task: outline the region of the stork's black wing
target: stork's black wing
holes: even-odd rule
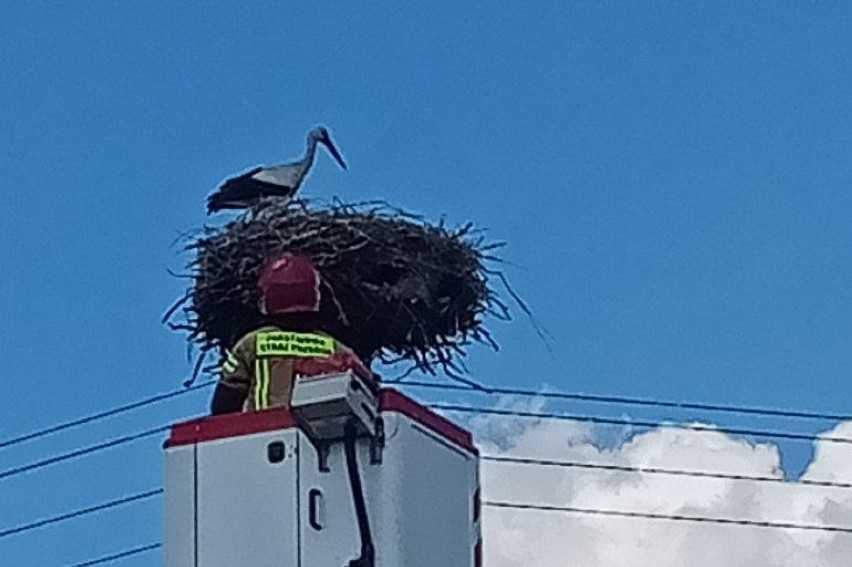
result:
[[[207,213],[211,214],[224,209],[240,209],[247,208],[255,204],[264,197],[271,196],[277,196],[286,197],[291,195],[292,191],[291,187],[276,184],[258,180],[252,177],[264,169],[258,167],[242,175],[227,180],[212,194],[207,198]]]

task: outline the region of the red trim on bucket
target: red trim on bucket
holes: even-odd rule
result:
[[[205,417],[173,425],[170,437],[166,443],[167,448],[265,432],[296,427],[296,422],[290,412],[284,409],[272,409],[264,411],[222,415]]]
[[[172,425],[171,434],[165,445],[166,448],[188,445],[210,441],[296,427],[296,420],[288,410],[281,408],[268,410],[206,417]],[[470,453],[478,456],[478,451],[473,444],[471,433],[394,389],[385,389],[380,392],[380,411],[385,412],[394,412],[404,415],[426,427]]]
[[[398,391],[390,389],[383,389],[380,394],[380,411],[401,413],[425,426],[469,452],[478,455],[478,451],[474,445],[471,433]]]

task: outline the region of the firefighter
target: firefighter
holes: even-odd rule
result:
[[[373,385],[374,375],[352,350],[324,332],[318,316],[320,303],[320,276],[312,261],[305,256],[286,253],[276,258],[263,269],[259,282],[261,293],[261,312],[267,316],[267,324],[245,335],[227,353],[211,403],[211,413],[215,415],[243,411],[256,411],[274,407],[289,407],[296,377],[351,371]]]

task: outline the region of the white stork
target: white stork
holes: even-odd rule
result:
[[[328,130],[321,125],[308,132],[306,153],[302,159],[294,162],[268,167],[258,167],[244,174],[227,180],[207,199],[207,210],[209,214],[225,209],[240,209],[250,207],[265,197],[279,197],[290,199],[295,195],[313,163],[318,142],[323,144],[343,169],[348,168],[331,140]]]

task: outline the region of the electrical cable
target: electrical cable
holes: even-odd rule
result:
[[[766,407],[725,405],[631,397],[602,395],[571,392],[552,392],[515,388],[506,388],[491,386],[476,388],[452,384],[445,384],[430,382],[406,381],[401,386],[452,391],[472,392],[493,395],[513,395],[547,399],[570,400],[605,404],[656,407],[714,412],[819,420],[843,421],[852,420],[852,415],[837,414],[798,410],[788,410]],[[214,385],[217,380],[212,380],[203,383],[157,395],[98,413],[65,422],[26,434],[0,441],[1,449],[71,428],[137,409]]]
[[[571,400],[606,404],[672,408],[676,409],[767,416],[817,420],[848,421],[852,420],[852,415],[837,414],[798,410],[786,410],[778,408],[683,402],[667,400],[657,400],[646,398],[601,395],[569,392],[552,392],[513,388],[502,388],[488,385],[485,390],[452,384],[410,381],[399,385],[420,388],[459,391],[505,395],[512,395],[550,399]]]
[[[117,560],[151,551],[162,547],[162,543],[154,543],[126,550],[110,555],[87,561],[80,563],[76,563],[66,567],[89,567],[112,562]]]
[[[577,414],[566,414],[509,410],[494,408],[483,408],[457,405],[453,404],[428,404],[429,408],[445,411],[465,413],[485,414],[516,417],[576,421],[608,425],[623,425],[647,428],[669,427],[698,432],[713,432],[734,435],[750,435],[756,437],[828,442],[835,443],[852,444],[852,438],[815,435],[780,431],[693,424],[688,424],[657,421],[648,421]]]
[[[571,513],[598,516],[699,523],[708,523],[747,527],[813,531],[852,534],[852,527],[815,524],[801,524],[789,522],[779,522],[726,518],[649,513],[576,507],[529,504],[497,501],[485,501],[485,506],[497,509],[506,509]],[[141,546],[92,560],[74,564],[67,567],[90,567],[104,564],[117,560],[162,548],[162,542]]]
[[[139,501],[147,499],[163,494],[164,490],[160,488],[139,493],[129,496],[95,505],[63,514],[35,521],[8,529],[0,530],[0,539],[10,536],[19,534],[53,524],[95,513]]]
[[[775,438],[852,444],[852,439],[776,431],[669,423],[658,421],[642,421],[587,415],[532,412],[445,404],[430,404],[431,408],[445,411],[494,415],[510,417],[568,420],[594,423],[643,427],[674,427],[689,430]],[[649,406],[809,419],[842,420],[852,418],[835,414],[743,406],[733,406],[563,392],[546,392],[509,388],[489,388],[492,394],[514,395],[584,401],[599,403]],[[791,482],[781,478],[647,467],[640,467],[513,457],[485,456],[485,460],[516,464],[550,466],[668,475],[779,483]],[[719,523],[795,529],[822,529],[826,531],[852,532],[851,527],[804,525],[744,520],[651,514],[613,510],[601,510],[492,502],[491,507],[548,510],[602,515]],[[215,384],[216,380],[153,396],[138,401],[0,442],[0,449],[159,402]],[[0,472],[0,480],[168,431],[170,427],[164,426],[123,437]],[[162,494],[161,488],[87,508],[0,531],[0,538]],[[73,566],[81,567],[103,563],[156,548],[162,544],[153,544]],[[484,392],[478,389],[454,385],[410,382],[406,386],[451,390]],[[794,484],[850,489],[852,484],[802,479]]]
[[[347,562],[347,567],[373,567],[375,563],[375,551],[366,503],[358,465],[357,452],[357,428],[353,417],[344,427],[344,450],[349,484],[355,510],[360,540],[360,552],[359,556]]]
[[[162,433],[170,430],[170,426],[162,426],[157,428],[152,429],[135,434],[118,438],[102,443],[55,456],[28,464],[4,470],[0,474],[0,480],[11,477],[74,458],[97,452],[140,439]]]
[[[740,519],[651,513],[563,506],[542,505],[493,501],[485,501],[483,505],[494,508],[572,513],[601,516],[677,521],[685,522],[710,523],[754,527],[845,533],[852,534],[852,527],[816,524],[799,524],[795,523]]]
[[[605,464],[588,462],[566,461],[490,455],[483,455],[481,460],[502,463],[596,470],[657,475],[721,479],[727,480],[765,482],[785,484],[795,487],[800,485],[844,489],[852,489],[852,483],[803,479],[792,481],[777,477],[721,473],[706,471],[676,469]]]
[[[852,489],[852,483],[803,479],[794,481],[776,477],[719,473],[707,471],[616,465],[589,462],[567,461],[494,455],[483,455],[481,460],[498,463],[565,468],[571,468],[658,475],[721,479],[726,480],[764,482],[787,484],[793,487],[804,486],[812,486],[845,489]],[[9,536],[81,516],[161,495],[164,489],[159,488],[71,512],[20,526],[0,531],[0,539]]]
[[[852,484],[827,481],[806,480],[790,481],[782,478],[772,477],[716,473],[708,471],[698,471],[649,467],[636,467],[595,463],[489,455],[483,455],[482,459],[486,461],[513,464],[611,471],[673,476],[679,476],[744,481],[780,483],[789,483],[792,487],[803,485],[848,489],[852,488]],[[0,531],[0,539],[56,523],[157,496],[163,494],[163,489],[159,488],[85,508]]]
[[[137,409],[189,393],[196,390],[210,386],[217,381],[214,380],[165,393],[156,395],[134,402],[98,413],[79,418],[15,437],[0,441],[0,449],[5,448],[71,428]]]
[[[841,437],[829,437],[765,430],[665,423],[656,421],[638,421],[585,415],[545,413],[474,407],[449,404],[431,404],[431,408],[445,411],[495,415],[513,417],[583,421],[595,423],[644,427],[670,426],[696,431],[716,432],[813,441],[817,440],[840,443],[852,443],[852,439]],[[676,515],[544,505],[492,501],[484,504],[490,507],[574,513],[603,516],[724,524],[756,527],[852,533],[852,527],[695,516]],[[779,478],[648,467],[631,467],[627,466],[488,455],[483,460],[528,465],[551,466],[682,476],[765,482],[790,482]],[[0,472],[0,480],[46,466],[103,450],[168,431],[171,426],[164,426],[123,437]],[[156,489],[0,531],[1,538],[163,494],[161,489]],[[3,442],[2,447],[137,408],[189,391],[206,387],[216,382],[195,385],[190,389],[153,396],[141,401]],[[85,567],[106,563],[162,547],[161,542],[139,547],[71,566]],[[852,489],[852,484],[828,481],[802,480],[794,484]],[[494,389],[495,393],[537,395],[541,393],[520,390]],[[443,389],[463,389],[458,387],[443,385]],[[620,403],[614,399],[605,403]],[[660,405],[647,400],[650,405]]]
[[[546,392],[516,388],[504,388],[488,386],[484,389],[458,385],[411,381],[399,384],[404,386],[452,391],[461,391],[505,395],[581,401],[605,404],[672,408],[680,409],[806,419],[843,421],[852,420],[852,416],[847,415],[762,407],[710,404],[653,399],[565,392]],[[202,383],[156,395],[102,412],[75,419],[19,436],[0,441],[0,450],[24,442],[137,409],[208,387],[216,383],[216,379]]]
[[[848,444],[852,444],[852,439],[844,437],[823,436],[771,430],[725,427],[720,427],[709,425],[673,423],[658,421],[647,421],[584,415],[541,412],[535,412],[466,406],[451,404],[428,404],[430,408],[443,411],[493,415],[509,417],[565,420],[610,425],[622,425],[647,428],[670,427],[691,431],[723,433],[733,435],[749,435],[757,437],[807,441],[818,441]],[[168,431],[171,426],[162,426],[144,432],[115,439],[99,444],[0,472],[0,480],[49,465],[103,450]]]

